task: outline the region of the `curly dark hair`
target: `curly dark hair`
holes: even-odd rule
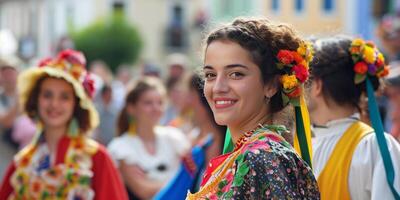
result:
[[[35,85],[31,91],[27,102],[23,105],[24,109],[27,114],[31,119],[35,120],[39,117],[38,114],[38,101],[41,88],[41,86],[44,80],[50,78],[59,79],[61,78],[57,78],[46,75],[44,75],[37,81]],[[76,101],[73,116],[78,122],[79,128],[82,134],[88,134],[90,127],[89,111],[80,107],[80,100],[75,94]]]
[[[314,60],[310,63],[311,71],[311,80],[318,79],[322,81],[322,90],[324,97],[329,99],[340,105],[352,105],[360,110],[359,105],[361,93],[366,92],[366,86],[365,81],[359,84],[354,83],[355,72],[353,69],[355,64],[349,51],[352,42],[352,38],[345,36],[335,36],[335,37],[319,39],[314,41]],[[368,76],[375,90],[379,89],[379,80],[374,76]]]
[[[205,40],[205,49],[213,42],[219,40],[228,40],[239,44],[240,46],[248,51],[254,63],[259,67],[264,84],[274,84],[276,87],[278,92],[271,97],[270,105],[269,105],[271,113],[276,113],[282,110],[287,105],[284,105],[281,94],[282,88],[279,78],[284,72],[278,69],[277,64],[277,55],[280,50],[287,50],[296,51],[297,49],[303,41],[301,38],[290,25],[281,23],[275,24],[266,19],[251,19],[239,18],[234,20],[231,24],[226,25],[211,32]]]

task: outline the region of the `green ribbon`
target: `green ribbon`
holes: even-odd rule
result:
[[[394,197],[396,200],[400,200],[400,197],[394,187],[394,180],[395,174],[393,165],[389,150],[387,144],[386,139],[384,135],[384,131],[381,118],[379,112],[374,93],[373,87],[368,77],[366,80],[367,87],[368,103],[368,105],[370,118],[372,126],[374,129],[376,135],[381,156],[382,156],[384,166],[386,174],[388,184]]]
[[[305,129],[300,106],[295,106],[295,110],[296,128],[296,132],[299,143],[301,154],[302,159],[312,168],[312,162],[310,156],[310,154],[307,141]]]
[[[229,152],[233,151],[234,147],[234,145],[231,138],[231,134],[229,128],[226,131],[224,146],[223,150],[223,154],[229,153]]]

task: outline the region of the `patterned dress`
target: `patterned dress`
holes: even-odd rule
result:
[[[0,189],[0,199],[22,199],[20,200],[29,199],[56,199],[104,200],[109,199],[124,200],[128,198],[120,177],[111,159],[103,146],[92,140],[85,137],[70,138],[65,135],[59,142],[54,156],[50,154],[48,147],[42,137],[39,142],[30,144],[17,154],[8,169]]]
[[[199,192],[192,194],[188,194],[187,199],[205,199],[209,200],[220,199],[320,199],[317,183],[310,168],[300,157],[294,150],[289,143],[284,140],[281,136],[277,134],[282,129],[277,126],[268,126],[256,130],[241,146],[237,146],[232,153],[222,155],[211,160],[209,165],[205,173],[202,185]]]

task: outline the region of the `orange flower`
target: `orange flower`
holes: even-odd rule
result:
[[[361,51],[360,47],[358,46],[352,46],[350,49],[351,54],[359,54]]]
[[[382,70],[377,73],[377,77],[380,78],[387,76],[389,73],[389,67],[388,66],[384,66],[383,70]]]
[[[298,64],[302,63],[304,60],[304,59],[299,53],[295,52],[291,55],[293,55],[294,61]]]

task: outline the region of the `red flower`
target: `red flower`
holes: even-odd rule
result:
[[[284,64],[289,64],[293,62],[294,60],[293,52],[288,50],[280,50],[277,56],[278,60]]]
[[[46,58],[45,58],[39,61],[39,62],[38,66],[41,67],[47,66],[50,65],[51,61],[52,63],[52,58],[48,57]]]
[[[292,69],[295,73],[297,79],[299,79],[299,81],[303,83],[308,79],[309,73],[306,67],[300,64],[296,65],[292,68]]]
[[[87,74],[85,77],[84,81],[83,82],[83,86],[85,90],[85,91],[91,99],[93,97],[95,90],[94,84],[94,80],[91,78],[90,74]]]
[[[72,64],[73,65],[78,65],[85,66],[86,64],[86,60],[82,52],[77,51],[69,49],[62,51],[58,54],[57,61],[60,62],[63,60]]]
[[[300,97],[298,96],[300,96],[302,91],[301,88],[302,87],[298,87],[291,92],[286,95],[290,98]]]
[[[359,62],[357,62],[354,67],[354,71],[358,74],[365,74],[368,70],[368,66],[365,62],[361,61]]]
[[[383,60],[378,58],[376,62],[376,65],[379,67],[384,66],[384,64],[385,64]]]

